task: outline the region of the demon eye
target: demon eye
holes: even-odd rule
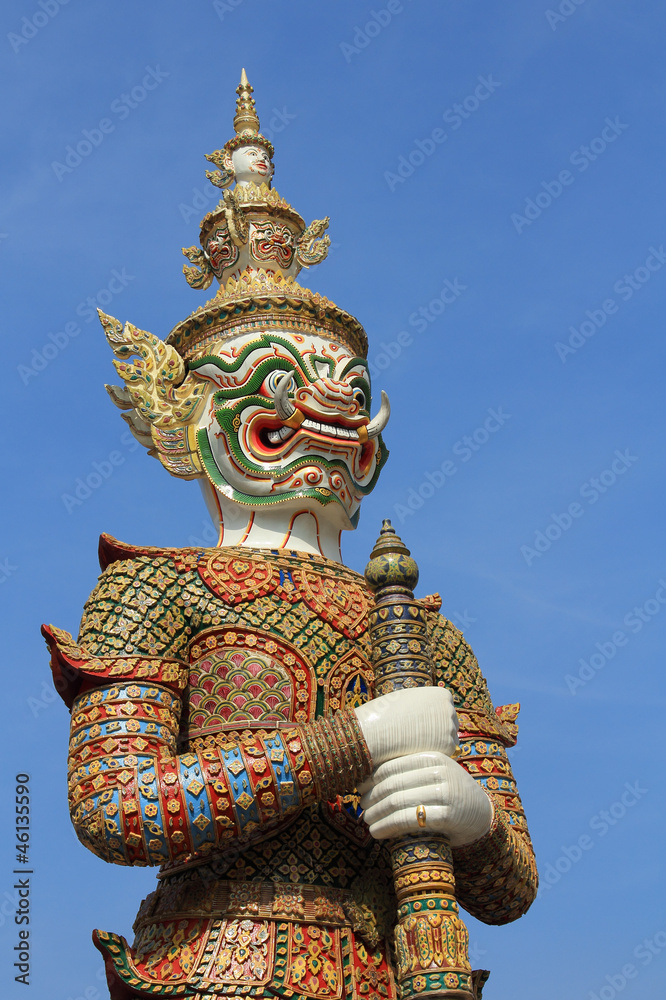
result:
[[[281,369],[276,369],[269,374],[265,379],[263,385],[263,389],[268,396],[272,398],[281,379],[288,373]]]
[[[357,387],[354,390],[354,398],[358,403],[361,410],[367,409],[367,404],[366,395],[364,391]]]

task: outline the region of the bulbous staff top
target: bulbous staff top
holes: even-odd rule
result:
[[[186,248],[185,278],[194,289],[206,289],[218,280],[217,294],[174,327],[165,340],[101,313],[105,334],[119,360],[114,363],[124,385],[106,387],[139,441],[175,476],[200,480],[211,515],[221,524],[220,543],[300,547],[339,558],[339,531],[355,527],[362,498],[373,489],[388,454],[380,436],[391,412],[384,392],[378,414],[372,419],[366,333],[356,318],[295,280],[300,271],[325,259],[329,248],[328,217],[307,225],[298,212],[272,187],[274,145],[262,135],[250,84],[244,70],[238,90],[233,138],[207,157],[218,168],[206,174],[223,192],[220,202],[202,219],[199,246]],[[312,550],[302,541],[309,531]],[[275,515],[269,526],[267,511]]]

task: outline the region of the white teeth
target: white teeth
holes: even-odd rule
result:
[[[320,423],[306,419],[302,423],[303,428],[330,436],[334,437],[336,436],[348,439],[358,439],[358,431],[338,425]]]
[[[282,441],[286,440],[295,433],[295,430],[287,426],[283,426],[277,430],[269,431],[268,436],[269,441],[273,444],[278,444]]]
[[[338,425],[327,424],[305,419],[301,425],[303,429],[323,434],[327,436],[353,440],[358,440],[358,432],[354,429],[342,427]],[[270,443],[276,445],[285,441],[297,432],[292,428],[284,426],[277,430],[270,430],[267,435]]]

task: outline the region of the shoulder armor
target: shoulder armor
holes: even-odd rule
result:
[[[70,633],[56,627],[43,625],[42,632],[52,656],[51,663],[55,686],[67,706],[71,708],[76,695],[87,688],[115,682],[139,679],[160,684],[178,695],[186,686],[188,669],[186,664],[175,658],[152,657],[139,655],[126,657],[96,656],[74,641]]]
[[[108,566],[118,561],[129,560],[139,557],[166,558],[172,559],[179,569],[191,568],[206,549],[198,547],[178,548],[169,548],[131,545],[120,541],[105,533],[101,533],[99,541],[99,560],[101,569],[106,570]]]

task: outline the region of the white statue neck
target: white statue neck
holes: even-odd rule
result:
[[[319,506],[309,507],[305,501],[302,509],[295,508],[290,504],[278,504],[273,508],[247,509],[236,503],[225,499],[203,478],[200,483],[208,511],[219,534],[217,547],[244,547],[258,549],[289,549],[319,555],[341,563],[341,526],[331,522],[328,510]]]

